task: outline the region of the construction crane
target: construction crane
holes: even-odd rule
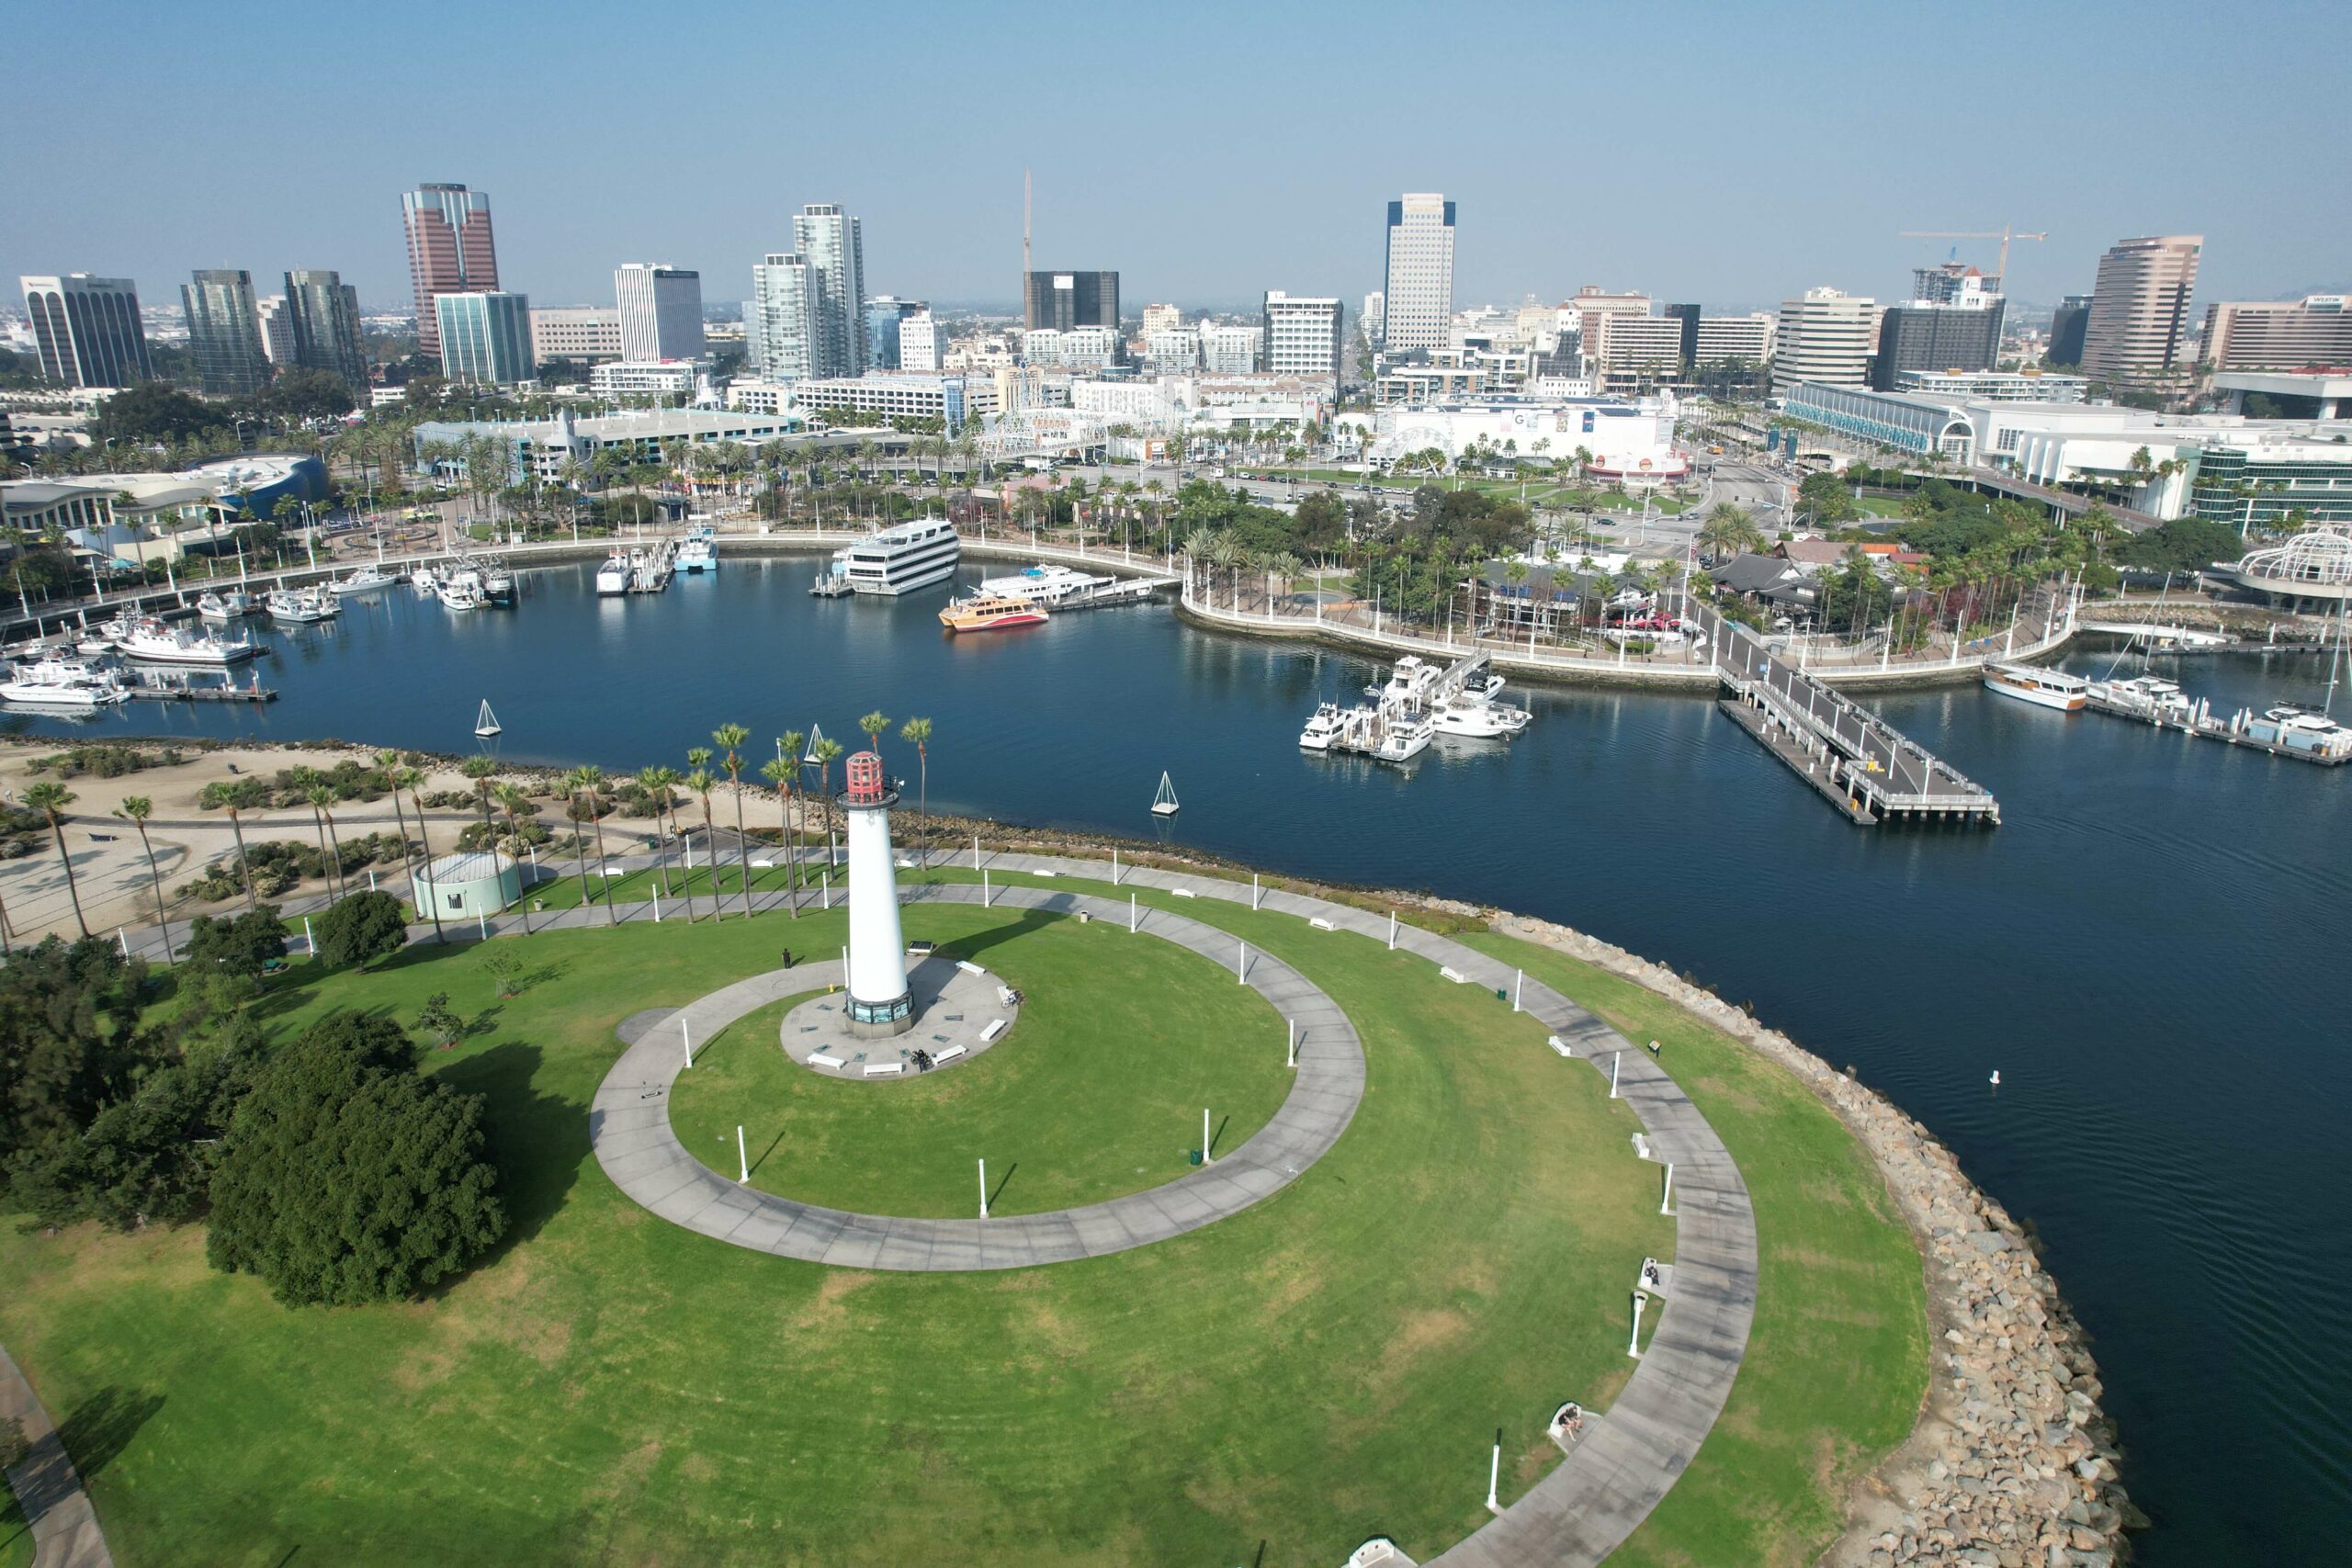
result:
[[[2018,231],[2005,225],[2004,230],[1996,231],[1902,231],[1899,237],[1914,238],[1977,239],[1996,239],[2001,242],[1998,266],[1998,274],[2006,289],[2007,286],[2007,254],[2011,240],[2047,241],[2049,233]]]

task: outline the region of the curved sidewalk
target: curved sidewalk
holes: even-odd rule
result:
[[[1286,1186],[1338,1142],[1362,1100],[1366,1074],[1360,1039],[1340,1008],[1288,964],[1254,952],[1248,954],[1245,982],[1300,1027],[1296,1078],[1275,1115],[1236,1151],[1160,1187],[1080,1208],[1027,1215],[948,1220],[859,1214],[805,1203],[749,1189],[700,1163],[684,1148],[669,1122],[668,1089],[685,1065],[679,1022],[701,1042],[756,1009],[821,984],[818,965],[759,975],[698,999],[649,1029],[615,1062],[593,1100],[589,1133],[599,1164],[624,1193],[662,1218],[736,1246],[830,1266],[912,1271],[1017,1269],[1107,1255],[1169,1238],[1237,1213]],[[1092,896],[1023,886],[995,889],[991,906],[1072,914],[1083,909],[1100,921],[1125,921],[1126,907]],[[1227,964],[1238,957],[1237,939],[1214,927],[1155,909],[1138,929]],[[902,901],[981,903],[984,889],[972,886],[916,884],[899,889]]]
[[[49,1416],[29,1383],[5,1349],[0,1349],[0,1418],[18,1419],[32,1448],[25,1461],[6,1472],[33,1535],[35,1568],[111,1568],[112,1560],[89,1498]]]

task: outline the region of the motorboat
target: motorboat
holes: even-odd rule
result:
[[[248,634],[227,637],[216,633],[199,633],[151,619],[132,623],[117,639],[121,652],[131,660],[147,662],[220,668],[255,657],[262,649]]]
[[[2015,699],[2062,711],[2077,712],[2086,705],[2090,682],[2086,678],[2038,666],[2010,663],[1988,662],[1984,667],[1983,683],[1988,690]]]
[[[704,527],[686,536],[678,547],[675,565],[683,572],[698,574],[705,571],[715,571],[718,564],[718,553],[714,529]]]
[[[2088,696],[2158,722],[2189,722],[2198,707],[2177,682],[2148,675],[2115,681],[2091,682],[2087,688]]]
[[[339,596],[352,596],[375,592],[391,585],[398,580],[370,565],[364,565],[343,578],[333,581],[329,586],[331,592]]]
[[[632,563],[626,550],[616,548],[598,568],[595,577],[595,590],[600,596],[622,595],[628,592],[632,572]]]
[[[92,634],[82,637],[74,645],[75,653],[86,657],[102,657],[114,651],[116,646],[112,640],[101,635]]]
[[[12,672],[0,685],[0,699],[14,705],[86,713],[125,701],[130,694],[119,679],[110,671],[97,670],[79,660],[51,657]]]
[[[2352,730],[2335,722],[2324,713],[2288,704],[2267,708],[2262,716],[2246,720],[2242,727],[2245,734],[2260,742],[2331,760],[2352,756]]]
[[[409,574],[409,580],[418,597],[432,597],[436,593],[440,585],[440,574],[430,565],[415,567]]]
[[[1435,732],[1433,721],[1426,717],[1391,718],[1374,746],[1372,753],[1376,761],[1392,763],[1401,763],[1410,761],[1427,750]]]
[[[482,607],[488,602],[481,587],[478,574],[463,570],[450,573],[437,590],[437,596],[444,606],[453,611],[467,611]]]
[[[1308,720],[1299,738],[1299,745],[1304,749],[1327,752],[1342,738],[1347,728],[1347,718],[1342,709],[1336,704],[1323,703]]]
[[[1025,599],[984,594],[963,600],[953,600],[939,612],[938,619],[952,633],[994,630],[1045,624],[1049,613],[1045,608]]]
[[[479,587],[486,602],[492,605],[512,607],[515,599],[515,581],[512,570],[499,558],[488,558],[478,563]]]
[[[1366,694],[1385,708],[1392,706],[1411,709],[1428,706],[1430,690],[1442,677],[1442,671],[1414,655],[1406,655],[1396,660],[1389,679],[1385,685],[1366,687]]]
[[[340,614],[340,605],[333,595],[315,587],[298,590],[277,589],[268,594],[265,603],[272,620],[300,624],[312,624],[332,619]]]
[[[206,592],[196,601],[198,616],[208,622],[222,623],[244,617],[253,612],[255,604],[250,595],[240,590],[231,590],[223,592]]]
[[[1523,731],[1532,719],[1528,710],[1498,702],[1488,694],[1458,695],[1441,704],[1430,718],[1438,734],[1474,739],[1494,739],[1513,737]]]
[[[1051,606],[1076,597],[1089,595],[1116,581],[1111,577],[1088,574],[1062,565],[1040,563],[1012,576],[983,579],[979,590],[982,594],[1018,597]]]

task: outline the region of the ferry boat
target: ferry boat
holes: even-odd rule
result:
[[[616,548],[599,568],[595,577],[595,588],[599,596],[620,595],[628,592],[631,578],[631,561],[626,550]]]
[[[249,635],[224,637],[216,633],[198,634],[181,627],[167,626],[160,621],[145,620],[131,624],[117,639],[122,653],[130,659],[147,662],[220,668],[255,657],[261,649]]]
[[[243,591],[231,590],[224,592],[209,592],[201,595],[197,602],[198,613],[203,620],[214,622],[225,622],[243,617],[252,613],[254,601]]]
[[[332,592],[339,596],[349,596],[372,593],[390,585],[397,580],[370,565],[364,565],[343,578],[333,581],[329,586]]]
[[[2008,697],[2063,711],[2079,711],[2086,705],[2089,682],[2086,678],[2038,666],[1995,662],[1985,664],[1983,683],[1989,690]]]
[[[718,564],[718,547],[714,530],[707,526],[688,535],[680,545],[676,559],[677,570],[686,572],[697,574],[707,570],[715,571]]]
[[[277,589],[271,592],[266,599],[266,608],[273,620],[301,624],[318,623],[333,618],[340,614],[340,606],[332,595],[314,587],[299,590]]]
[[[0,699],[16,705],[74,712],[89,712],[127,700],[129,693],[117,676],[77,660],[50,657],[13,672],[0,686]]]
[[[939,612],[939,621],[952,633],[994,630],[1045,624],[1048,617],[1047,610],[1024,599],[985,594],[964,600],[953,600]]]
[[[982,594],[1023,598],[1046,605],[1057,604],[1073,597],[1089,594],[1115,581],[1112,577],[1088,574],[1065,566],[1040,563],[1012,576],[986,579],[979,584]]]
[[[1530,711],[1495,701],[1490,690],[1462,694],[1442,703],[1430,718],[1438,734],[1474,739],[1510,738],[1523,731],[1532,719]]]
[[[1323,703],[1308,720],[1299,738],[1299,745],[1304,749],[1327,752],[1340,739],[1347,728],[1347,717],[1338,704]]]
[[[906,523],[879,531],[839,551],[833,557],[854,592],[865,594],[899,596],[951,579],[960,560],[960,539],[952,523],[936,519]]]

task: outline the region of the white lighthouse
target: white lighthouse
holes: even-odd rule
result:
[[[847,988],[851,1032],[861,1038],[889,1037],[908,1032],[914,1022],[896,887],[888,810],[899,796],[886,776],[879,754],[867,750],[847,759],[847,785],[840,798],[847,818],[850,936]]]

